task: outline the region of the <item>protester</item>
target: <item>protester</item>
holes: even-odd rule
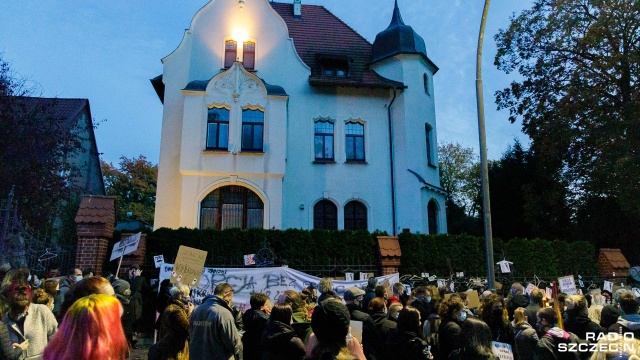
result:
[[[327,297],[327,296],[331,296],[336,295],[334,291],[333,290],[333,286],[332,279],[330,278],[325,278],[327,277],[320,279],[318,285],[318,292],[319,290],[320,294],[318,297],[317,302],[320,303],[324,301]]]
[[[46,306],[51,310],[53,309],[54,303],[54,297],[47,293],[44,289],[40,288],[33,290],[32,301],[32,303],[37,304],[45,305]]]
[[[57,280],[53,279],[49,279],[45,280],[42,287],[48,294],[54,298],[54,308],[55,306],[55,299],[57,296],[59,289],[60,284],[59,284]]]
[[[151,346],[148,353],[148,360],[189,360],[189,318],[195,306],[190,302],[190,290],[187,285],[181,284],[173,287],[170,289],[171,298],[168,305],[160,316],[160,325],[159,338],[157,343]]]
[[[551,308],[543,308],[538,311],[537,318],[538,330],[544,334],[540,339],[537,344],[535,352],[535,360],[580,359],[580,352],[559,352],[558,345],[562,343],[566,344],[575,343],[579,343],[580,339],[574,334],[568,332],[558,327],[558,317],[555,310]]]
[[[397,328],[397,323],[388,319],[386,314],[387,310],[384,299],[379,297],[376,297],[370,301],[368,311],[369,314],[372,318],[375,325],[375,333],[377,341],[375,343],[375,350],[380,358],[385,352],[385,344],[389,336],[389,333],[393,331]]]
[[[516,308],[521,307],[526,307],[530,302],[528,297],[524,295],[524,287],[520,282],[516,282],[512,284],[510,292],[510,297],[506,305],[508,316],[509,321],[512,321],[514,319],[513,315]]]
[[[114,296],[115,292],[111,284],[105,279],[101,277],[92,277],[78,281],[67,295],[65,300],[61,306],[58,316],[59,320],[61,321],[69,307],[78,299],[94,294],[102,294]],[[54,307],[55,309],[55,302]]]
[[[567,318],[564,322],[564,330],[575,334],[581,339],[585,340],[588,334],[598,337],[601,333],[606,332],[606,329],[601,328],[598,324],[590,320],[588,316],[587,302],[584,296],[580,295],[571,295],[566,298],[566,303],[567,311],[566,309]]]
[[[539,339],[536,331],[529,323],[524,308],[520,307],[514,310],[514,319],[511,324],[514,332],[515,344],[514,352],[519,360],[534,360],[534,352]]]
[[[127,358],[129,349],[120,321],[120,306],[118,301],[115,297],[102,294],[96,294],[79,299],[70,307],[61,324],[58,332],[51,340],[44,352],[43,360],[123,360]]]
[[[243,360],[262,360],[262,352],[260,348],[260,344],[261,338],[269,320],[269,314],[273,306],[266,294],[260,293],[253,293],[250,298],[250,306],[252,307],[243,314],[243,321],[245,328],[245,332],[242,337],[243,347]]]
[[[626,292],[619,295],[618,301],[622,315],[618,318],[617,322],[609,327],[609,332],[622,333],[627,333],[631,332],[634,334],[634,338],[640,340],[640,315],[638,314],[639,306],[637,297],[631,292]]]
[[[420,311],[410,306],[406,306],[400,313],[398,317],[397,327],[397,331],[391,333],[389,336],[385,346],[386,349],[384,358],[388,360],[423,360],[432,359],[427,342],[424,340],[420,323]]]
[[[531,291],[529,305],[525,309],[525,313],[527,317],[528,321],[532,328],[536,329],[536,324],[537,314],[539,310],[543,307],[543,302],[544,294],[542,290],[536,288]]]
[[[84,279],[95,276],[94,275],[94,270],[91,268],[87,268],[82,271],[83,280]]]
[[[398,317],[400,311],[403,309],[403,305],[400,303],[392,303],[388,308],[387,313],[387,317],[390,321],[397,322],[397,315]]]
[[[369,301],[375,297],[376,297],[375,289],[377,285],[377,279],[374,277],[372,277],[367,279],[367,286],[365,289],[365,293],[363,297],[362,304],[361,302],[362,309],[368,309],[368,305]]]
[[[131,308],[134,319],[133,328],[134,336],[133,344],[137,343],[137,334],[142,328],[140,323],[142,318],[144,298],[150,291],[150,286],[146,278],[141,275],[142,271],[139,266],[140,265],[135,264],[129,267],[128,280],[131,290]]]
[[[0,322],[0,359],[13,360],[18,360],[23,359],[23,350],[26,350],[28,346],[28,340],[25,340],[22,344],[12,343],[10,338],[8,328],[4,322]]]
[[[311,326],[313,330],[313,342],[317,342],[312,348],[307,359],[312,360],[337,359],[344,360],[355,360],[359,359],[347,346],[347,336],[349,333],[350,319],[349,310],[340,302],[329,299],[319,304],[314,310],[311,322]]]
[[[262,360],[302,360],[305,356],[305,347],[301,339],[297,336],[293,328],[289,325],[292,321],[292,317],[293,311],[289,303],[278,303],[273,306],[268,324],[264,331],[261,341],[261,346],[263,354]]]
[[[375,325],[370,315],[363,311],[362,305],[365,292],[357,287],[349,287],[345,292],[343,297],[347,308],[349,312],[351,320],[363,322],[362,329],[362,342],[364,354],[368,360],[373,360],[377,359],[376,348],[376,340],[377,342]]]
[[[618,318],[623,314],[621,310],[612,305],[605,305],[601,311],[601,315],[600,326],[606,329],[608,329],[617,322]]]
[[[132,307],[131,298],[131,293],[130,284],[126,280],[118,279],[111,284],[113,287],[115,292],[115,296],[120,302],[124,311],[121,316],[121,320],[123,331],[128,342],[133,349],[137,349],[137,341],[134,340],[133,324],[135,319]]]
[[[391,304],[396,303],[401,303],[403,306],[406,305],[406,300],[407,302],[408,297],[405,293],[405,288],[403,284],[401,283],[395,283],[392,288],[393,294],[387,300],[387,307],[390,307]]]
[[[74,268],[67,277],[63,279],[60,283],[58,294],[54,301],[54,309],[53,311],[57,318],[60,319],[65,315],[60,311],[63,304],[66,299],[66,295],[70,290],[78,281],[82,280],[82,270],[78,268]]]
[[[513,330],[509,322],[507,312],[504,306],[504,300],[500,295],[494,294],[486,298],[481,313],[481,318],[490,328],[492,335],[492,340],[498,342],[505,343],[515,347],[515,343]]]
[[[438,342],[437,351],[434,351],[434,359],[441,360],[447,359],[452,352],[462,347],[461,330],[461,325],[467,318],[467,314],[462,300],[458,297],[451,296],[440,304],[439,312],[441,320],[441,323],[438,329]]]
[[[11,281],[5,295],[10,309],[3,315],[2,320],[7,327],[12,344],[22,344],[28,339],[28,344],[24,356],[25,359],[36,359],[41,357],[47,344],[51,338],[57,331],[58,324],[50,309],[44,305],[31,303],[32,292],[27,283],[15,281]]]
[[[409,305],[413,307],[419,311],[421,316],[421,320],[423,323],[429,319],[429,316],[432,312],[432,306],[433,308],[431,293],[426,287],[422,286],[416,288],[416,296],[414,300]]]
[[[605,304],[605,299],[599,291],[597,293],[593,293],[592,296],[591,305],[588,310],[588,315],[591,320],[596,323],[600,324],[602,310]]]
[[[214,295],[207,296],[199,306],[193,312],[189,324],[190,333],[189,350],[191,360],[228,360],[234,356],[241,356],[243,349],[241,337],[236,328],[229,304],[232,300],[234,291],[230,284],[226,283],[221,283],[216,286],[214,290]]]
[[[494,353],[492,349],[491,331],[486,323],[473,317],[470,317],[461,325],[462,347],[452,352],[449,357],[450,360],[497,360],[499,359]]]

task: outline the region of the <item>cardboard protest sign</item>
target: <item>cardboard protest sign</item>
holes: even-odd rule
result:
[[[469,290],[466,292],[467,296],[468,306],[470,309],[474,309],[479,307],[480,305],[480,300],[477,291],[473,290]]]
[[[607,292],[613,293],[613,283],[610,281],[605,280],[604,282],[603,289],[605,291],[609,291]]]
[[[170,278],[172,283],[181,283],[192,286],[197,286],[200,282],[201,277],[207,255],[208,252],[180,245],[174,266]]]
[[[564,293],[574,295],[578,294],[573,274],[568,276],[566,276],[558,278],[560,291]]]
[[[374,277],[374,273],[370,272],[360,272],[360,280],[366,280],[370,278]]]
[[[114,245],[110,259],[112,261],[123,256],[131,253],[137,250],[140,241],[141,233],[137,233],[118,242]]]
[[[531,293],[536,287],[533,283],[529,283],[525,289],[524,290],[524,294],[526,295],[530,295]]]
[[[246,254],[248,255],[244,255],[244,265],[246,266],[251,265],[255,265],[256,263],[255,258],[255,254]]]
[[[547,299],[552,299],[553,297],[553,291],[551,287],[547,287],[546,289],[545,287],[545,295]]]
[[[354,281],[354,273],[352,272],[346,272],[345,275],[345,280],[348,281]]]
[[[155,266],[156,268],[160,268],[164,263],[164,259],[163,255],[156,255],[155,257],[154,255],[154,260]]]
[[[351,335],[357,339],[361,344],[362,342],[363,322],[361,321],[351,320],[350,323],[350,329]]]

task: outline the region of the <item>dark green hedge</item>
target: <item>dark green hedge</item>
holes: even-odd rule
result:
[[[190,229],[183,228],[175,230],[163,228],[148,235],[146,264],[152,264],[153,255],[163,254],[167,262],[174,262],[179,245],[184,245],[208,251],[207,265],[243,266],[243,254],[256,253],[262,246],[263,240],[267,241],[277,256],[275,265],[287,264],[293,268],[306,268],[312,266],[336,264],[378,264],[376,235],[365,231],[281,230],[270,230],[256,229],[246,230],[232,229],[223,231]],[[465,235],[427,235],[403,233],[398,236],[403,253],[400,274],[419,274],[424,271],[444,277],[459,271],[468,276],[482,276],[486,274],[484,238]],[[514,239],[507,241],[494,239],[494,257],[496,263],[504,258],[514,263],[512,276],[529,276],[552,277],[569,274],[588,276],[596,275],[596,251],[592,243],[551,241],[540,239]]]
[[[494,263],[504,259],[513,262],[511,276],[527,276],[552,277],[571,274],[586,276],[597,276],[596,251],[591,243],[583,241],[572,242],[552,241],[541,239],[513,239],[505,242],[500,239],[494,239]],[[485,243],[484,238],[465,235],[426,235],[403,233],[398,236],[403,254],[400,274],[419,274],[424,271],[444,277],[456,272],[463,272],[467,275],[474,276],[486,274],[485,253]]]

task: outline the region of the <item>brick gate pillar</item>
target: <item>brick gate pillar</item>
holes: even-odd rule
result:
[[[82,200],[75,219],[77,226],[77,232],[78,240],[75,267],[82,269],[92,268],[95,275],[102,274],[102,267],[107,255],[110,240],[112,239],[114,230],[116,210],[114,197],[96,196],[85,196]]]
[[[401,257],[402,255],[399,243],[398,237],[390,236],[378,236],[378,248],[380,259],[380,264],[382,275],[387,275],[397,273],[401,262]]]

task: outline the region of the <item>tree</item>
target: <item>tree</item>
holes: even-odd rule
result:
[[[107,195],[116,197],[117,207],[117,220],[122,221],[130,219],[137,219],[152,224],[154,216],[156,190],[157,186],[158,167],[147,160],[145,156],[141,155],[137,158],[129,158],[122,156],[117,168],[111,163],[101,162]],[[131,218],[126,214],[131,212]]]
[[[37,90],[33,87],[29,87],[27,81],[12,71],[10,65],[0,57],[0,129],[2,129],[2,141],[0,141],[0,198],[5,198],[14,187],[14,199],[18,206],[19,214],[30,228],[44,233],[52,230],[54,221],[73,193],[73,179],[79,169],[66,160],[81,152],[81,140],[78,134],[61,119],[56,117],[52,111],[56,101],[34,107],[33,102],[25,101],[25,97],[33,95]]]
[[[567,183],[570,197],[579,201],[575,208],[593,198],[614,199],[626,213],[640,215],[640,134],[640,2],[632,0],[597,1],[583,0],[536,0],[532,8],[512,17],[510,26],[495,36],[498,49],[494,64],[507,73],[517,70],[523,79],[511,83],[510,87],[496,93],[497,108],[509,110],[511,123],[521,119],[523,131],[531,137],[533,150],[548,171],[552,170]]]
[[[480,191],[480,169],[478,159],[472,148],[465,148],[458,143],[449,143],[441,142],[439,145],[438,160],[440,168],[440,181],[442,186],[448,193],[447,200],[452,202],[464,209],[467,216],[475,217],[479,210],[476,201]]]

